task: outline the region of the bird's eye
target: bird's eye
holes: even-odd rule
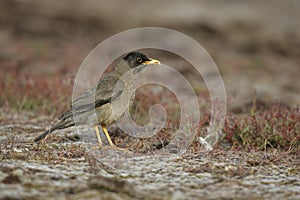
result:
[[[143,59],[140,57],[139,57],[135,60],[139,63],[143,63],[142,62]]]

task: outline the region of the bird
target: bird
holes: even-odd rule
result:
[[[107,127],[116,121],[124,114],[126,110],[122,110],[116,115],[113,114],[112,109],[112,103],[116,102],[119,103],[121,98],[126,98],[128,95],[128,90],[125,88],[126,84],[121,79],[127,72],[131,72],[132,75],[139,73],[142,69],[151,64],[160,65],[160,61],[149,57],[141,52],[134,51],[130,52],[120,59],[119,63],[115,66],[113,71],[102,77],[99,81],[97,85],[79,95],[72,103],[69,110],[60,115],[56,123],[43,133],[38,136],[34,139],[34,142],[38,142],[54,131],[67,128],[75,125],[75,121],[81,124],[86,124],[93,127],[95,131],[99,145],[99,147],[103,145],[99,130],[102,130],[110,146],[118,148],[113,143],[107,130]],[[134,92],[130,99],[128,107],[129,107],[133,104]]]

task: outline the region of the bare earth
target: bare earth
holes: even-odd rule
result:
[[[300,86],[299,82],[300,68],[300,1],[262,1],[258,0],[240,1],[230,1],[224,0],[216,2],[206,1],[172,1],[154,1],[147,5],[127,0],[99,1],[57,1],[46,2],[31,0],[26,2],[20,1],[5,0],[0,2],[0,52],[1,72],[5,73],[21,62],[20,73],[37,75],[54,74],[61,74],[62,78],[73,76],[87,54],[100,42],[110,36],[128,29],[143,26],[160,26],[175,29],[192,37],[205,47],[216,63],[224,79],[228,101],[228,111],[245,115],[243,107],[256,98],[264,102],[279,101],[290,107],[299,106],[300,98]],[[168,154],[159,149],[153,140],[145,144],[156,147],[146,152],[140,152],[138,144],[129,152],[118,151],[107,147],[99,149],[94,144],[82,141],[80,133],[89,134],[86,129],[78,133],[73,129],[58,131],[39,144],[34,144],[32,140],[44,130],[58,114],[50,102],[53,112],[52,116],[44,114],[38,110],[30,111],[8,109],[5,103],[1,104],[0,115],[0,199],[300,199],[300,156],[280,149],[272,148],[261,151],[232,150],[228,147],[215,149],[210,152],[202,151],[195,153],[190,149],[183,155]],[[186,76],[193,79],[193,71],[179,63],[167,54],[157,54],[157,57],[176,68]],[[120,145],[123,141],[118,136],[114,136],[114,141]],[[25,77],[18,77],[20,82]]]

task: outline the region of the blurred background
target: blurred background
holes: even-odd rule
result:
[[[110,0],[0,0],[0,199],[46,199],[55,195],[62,199],[90,199],[94,197],[108,199],[126,199],[141,198],[172,199],[179,196],[192,199],[198,198],[223,199],[299,199],[300,111],[300,0],[154,0],[150,1]],[[81,64],[90,51],[105,39],[126,30],[146,26],[170,28],[188,35],[202,45],[213,59],[221,72],[225,84],[227,99],[227,117],[218,142],[213,149],[217,151],[204,152],[198,137],[206,137],[211,120],[210,96],[200,76],[196,76],[192,66],[178,56],[163,51],[145,50],[151,57],[159,59],[163,63],[174,67],[191,81],[199,98],[201,115],[197,128],[186,131],[196,134],[185,156],[174,157],[164,153],[160,154],[157,150],[162,149],[174,138],[174,134],[179,125],[181,115],[179,106],[173,93],[161,89],[150,92],[146,87],[136,95],[136,101],[132,108],[133,120],[140,125],[149,123],[148,113],[149,107],[155,103],[159,103],[165,107],[168,114],[166,126],[153,137],[140,139],[132,136],[112,125],[108,129],[114,144],[120,147],[125,147],[133,152],[150,154],[130,154],[118,152],[110,148],[95,148],[94,143],[85,143],[86,134],[90,137],[96,136],[86,129],[69,128],[56,132],[38,144],[33,144],[33,139],[51,126],[57,117],[70,107],[74,78]],[[188,139],[184,134],[179,139],[184,142]]]
[[[1,90],[0,105],[3,109],[34,110],[54,115],[69,106],[73,83],[73,79],[81,63],[87,54],[98,44],[105,39],[120,32],[133,28],[148,26],[166,27],[176,30],[188,35],[200,43],[212,57],[222,74],[225,84],[228,100],[229,109],[234,112],[243,112],[244,107],[255,99],[264,106],[268,102],[278,101],[290,106],[294,106],[300,102],[300,86],[299,82],[300,70],[300,1],[294,0],[275,0],[271,1],[251,0],[236,1],[230,0],[210,1],[206,0],[170,1],[155,0],[150,2],[125,0],[112,0],[108,1],[100,0],[55,0],[51,1],[29,0],[1,0],[0,5],[0,66]],[[167,63],[171,62],[176,63],[176,58],[165,53],[153,56]],[[192,76],[193,72],[190,68],[177,64],[178,69],[187,76]]]

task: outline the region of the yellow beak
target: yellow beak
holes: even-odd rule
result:
[[[146,61],[142,63],[147,65],[151,64],[158,64],[159,66],[160,62],[160,61],[150,58],[150,61]]]

